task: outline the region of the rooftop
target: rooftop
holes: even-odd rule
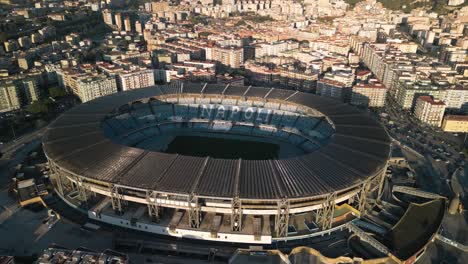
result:
[[[363,83],[359,83],[355,85],[354,88],[360,88],[377,89],[386,89],[386,88],[383,84],[379,83],[367,83],[369,84]]]
[[[431,104],[432,105],[445,105],[441,100],[437,100],[430,96],[422,96],[418,97],[418,100],[421,100]]]
[[[463,121],[468,122],[468,116],[466,115],[447,115],[445,118],[445,120],[454,121]]]

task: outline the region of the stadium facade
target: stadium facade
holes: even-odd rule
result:
[[[301,239],[326,233],[361,215],[381,193],[390,151],[390,139],[383,127],[369,116],[353,107],[333,100],[295,91],[268,88],[227,86],[196,84],[185,84],[178,87],[158,86],[130,91],[100,98],[80,105],[64,114],[50,125],[43,140],[43,147],[52,172],[52,180],[58,195],[71,206],[86,211],[91,219],[127,228],[164,235],[216,241],[269,244],[275,241]],[[167,137],[186,132],[229,137],[238,136],[284,144],[287,150],[275,159],[264,160],[226,159],[189,156],[164,152]]]

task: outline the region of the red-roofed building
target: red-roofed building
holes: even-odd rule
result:
[[[372,72],[367,70],[360,70],[356,72],[356,80],[361,81],[365,81],[369,80],[372,75]]]

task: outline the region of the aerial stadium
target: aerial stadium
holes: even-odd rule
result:
[[[86,211],[90,219],[108,224],[155,234],[193,239],[254,244],[270,244],[276,241],[287,241],[325,234],[331,230],[356,219],[372,207],[372,203],[381,195],[390,153],[390,139],[383,127],[367,114],[353,107],[334,100],[295,91],[270,88],[197,84],[185,84],[181,86],[157,86],[120,93],[100,98],[78,106],[64,114],[50,125],[43,139],[43,148],[50,166],[54,186],[59,196],[72,207]]]

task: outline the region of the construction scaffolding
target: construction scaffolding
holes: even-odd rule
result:
[[[365,213],[366,211],[366,208],[368,208],[369,202],[368,198],[371,187],[372,182],[371,180],[367,180],[362,184],[361,189],[358,195],[358,208],[357,208],[360,213],[361,218]]]
[[[386,177],[388,165],[388,160],[387,163],[386,163],[382,173],[381,174],[379,178],[379,185],[378,189],[376,201],[377,200],[378,202],[381,198]]]
[[[190,195],[188,198],[188,206],[189,226],[192,228],[199,228],[201,220],[200,210],[198,200],[198,198],[193,195]]]
[[[146,198],[148,209],[148,213],[151,219],[152,219],[157,222],[158,220],[159,222],[159,207],[157,201],[157,193],[150,190],[146,191]]]
[[[75,180],[76,185],[75,185],[78,192],[79,196],[78,195],[80,201],[87,201],[87,190],[86,190],[83,182],[81,177],[76,177]]]
[[[64,195],[63,186],[62,177],[60,173],[55,173],[53,174],[54,176],[57,187],[57,190],[59,194]]]
[[[242,203],[238,196],[237,196],[233,198],[231,205],[232,210],[231,217],[231,230],[235,232],[240,232],[242,228]]]
[[[275,228],[276,236],[279,237],[287,237],[288,232],[289,216],[289,201],[286,199],[281,199],[278,203],[278,207],[277,214],[275,218]]]
[[[112,207],[115,212],[120,214],[120,213],[124,212],[122,210],[123,205],[125,202],[124,198],[123,200],[123,195],[120,191],[120,189],[119,187],[115,185],[111,185],[110,188],[110,194],[112,203]]]
[[[332,226],[335,207],[336,193],[334,192],[329,194],[328,194],[326,198],[324,203],[322,203],[322,208],[316,211],[316,222],[321,229],[322,230],[330,229]]]

